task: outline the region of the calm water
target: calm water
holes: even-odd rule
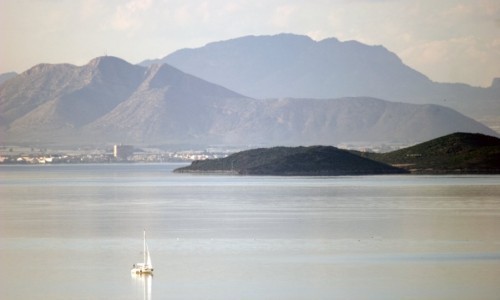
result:
[[[500,176],[379,176],[307,178],[303,177],[257,177],[205,176],[172,174],[171,170],[180,165],[116,165],[0,166],[0,299],[497,299],[500,294]],[[135,278],[130,275],[130,266],[142,259],[142,231],[147,230],[149,247],[155,269],[155,277]]]

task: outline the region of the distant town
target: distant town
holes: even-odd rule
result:
[[[136,147],[132,145],[120,145],[119,144],[101,147],[83,147],[50,149],[46,147],[22,146],[0,146],[0,164],[68,164],[91,163],[152,163],[175,162],[191,162],[197,160],[201,160],[223,158],[233,153],[259,147],[255,146],[240,147],[220,146],[208,147],[204,149],[191,149],[177,150],[165,149],[154,147]],[[376,147],[368,147],[350,144],[342,144],[337,147],[343,149],[353,149],[365,152],[385,152],[400,149],[403,145],[384,145]]]
[[[158,148],[137,148],[131,145],[114,145],[103,149],[95,148],[87,148],[65,149],[53,150],[45,148],[29,147],[0,147],[0,164],[59,164],[94,163],[141,162],[148,163],[171,162],[188,162],[196,160],[201,160],[225,157],[232,153],[239,151],[238,149],[227,150],[229,149],[210,148],[203,150],[185,150],[179,151],[165,150]]]

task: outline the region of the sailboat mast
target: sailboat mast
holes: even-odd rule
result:
[[[143,245],[144,243],[143,247],[144,263],[145,266],[146,264],[146,254],[147,256],[146,251],[147,251],[146,248],[146,234],[144,229],[144,240]]]

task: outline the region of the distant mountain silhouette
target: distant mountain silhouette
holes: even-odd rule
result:
[[[382,143],[390,142],[415,143],[457,131],[476,132],[492,135],[497,134],[485,126],[448,108],[435,105],[421,105],[396,103],[370,98],[314,99],[279,99],[259,100],[253,99],[188,74],[168,65],[154,65],[148,68],[131,64],[116,57],[99,57],[82,66],[40,64],[0,85],[0,140],[1,144],[12,143],[43,144],[49,143],[70,144],[103,143],[166,144],[293,145],[333,145],[345,142],[359,142]]]
[[[450,107],[478,120],[486,121],[495,126],[500,126],[500,84],[495,80],[489,88],[473,87],[465,84],[432,82],[429,78],[407,66],[393,53],[381,46],[370,46],[354,41],[341,42],[334,38],[315,41],[306,36],[287,34],[281,34],[272,36],[249,36],[208,44],[201,48],[179,50],[159,60],[143,61],[143,66],[155,63],[167,63],[183,71],[251,97],[260,98],[281,98],[285,97],[304,98],[315,98],[364,97],[368,96],[398,102],[422,104],[436,104]]]

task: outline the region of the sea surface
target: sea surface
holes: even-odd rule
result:
[[[0,166],[0,299],[408,299],[500,299],[500,176],[416,176],[412,175],[317,177],[234,176],[174,174],[172,170],[180,164],[100,164],[86,165]],[[142,261],[142,236],[145,229],[155,271],[153,277],[135,277],[129,272],[133,264]]]

